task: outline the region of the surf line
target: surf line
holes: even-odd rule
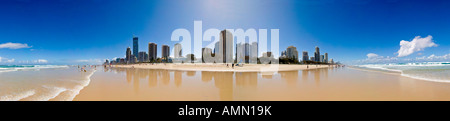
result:
[[[205,115],[207,119],[208,118],[209,118],[212,111],[212,108],[195,108],[189,107],[189,109],[187,104],[185,107],[186,108],[179,108],[179,110],[178,115],[182,116],[186,115],[184,116],[196,116]]]

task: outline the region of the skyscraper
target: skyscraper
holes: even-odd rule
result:
[[[223,59],[223,63],[232,63],[234,59],[233,58],[233,43],[234,41],[232,33],[226,30],[222,30],[220,34],[220,41],[222,44],[221,49],[222,49]]]
[[[139,52],[138,57],[138,61],[140,62],[144,62],[148,61],[148,54],[146,52],[142,51],[143,52]]]
[[[319,62],[324,62],[324,55],[320,55],[320,58]]]
[[[133,37],[133,55],[137,57],[138,59],[139,57],[138,53],[139,53],[138,41],[138,37]]]
[[[219,41],[215,43],[214,53],[216,54],[219,53],[220,47],[220,41]]]
[[[157,45],[158,44],[149,42],[148,47],[149,60],[152,61],[157,59]]]
[[[263,54],[262,57],[269,57],[273,58],[273,56],[272,52],[263,52],[265,53],[261,53]]]
[[[325,53],[324,61],[325,63],[329,63],[328,60],[328,53]]]
[[[303,51],[303,55],[302,53],[303,56],[302,57],[303,61],[308,61],[309,59],[308,52],[307,51]]]
[[[315,48],[314,58],[316,59],[313,61],[320,62],[320,53],[319,48],[317,45]]]
[[[235,47],[236,52],[235,53],[235,61],[239,63],[241,62],[244,63],[245,59],[245,48],[243,43],[237,43]]]
[[[131,52],[131,48],[129,46],[126,50],[126,56],[125,60],[126,62],[130,62],[132,60],[131,56],[132,56]]]
[[[162,45],[162,58],[168,59],[168,58],[170,55],[170,47],[167,45]]]
[[[286,52],[287,51],[282,51],[281,54],[281,56],[286,57],[287,57]]]
[[[244,56],[249,56],[250,54],[250,44],[248,43],[244,43]]]
[[[258,51],[258,43],[256,42],[252,42],[250,46],[250,54],[249,59],[250,57],[250,63],[257,63]]]
[[[202,48],[202,53],[201,58],[202,56],[202,62],[205,63],[204,59],[203,54],[207,54],[211,55],[212,53],[212,49],[210,48]]]
[[[174,58],[178,58],[182,57],[182,47],[180,43],[176,43],[174,46]]]
[[[294,59],[298,59],[298,52],[296,48],[297,47],[291,46],[289,46],[286,50],[286,54],[287,58]]]

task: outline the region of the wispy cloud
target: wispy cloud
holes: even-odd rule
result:
[[[6,43],[0,44],[0,49],[2,48],[17,49],[26,48],[30,48],[33,46],[27,46],[29,45],[25,43],[21,44],[23,43],[15,43],[10,42]]]
[[[0,63],[10,63],[15,62],[15,59],[11,59],[0,57]]]
[[[421,61],[450,61],[450,54],[446,54],[441,56],[437,56],[434,54],[431,55],[427,57],[425,56],[421,57],[417,57],[416,60]]]
[[[399,60],[397,57],[392,57],[386,56],[388,57],[381,56],[377,54],[373,53],[369,53],[365,56],[367,56],[367,58],[362,60],[358,60],[354,63],[360,64],[373,63],[388,63],[395,62]]]
[[[23,64],[45,64],[49,62],[48,60],[44,59],[38,59],[36,60],[24,60],[18,61],[18,63]]]
[[[44,59],[37,59],[39,60],[35,60],[34,62],[39,63],[48,63],[48,61]]]
[[[80,63],[84,63],[95,64],[99,64],[105,61],[101,59],[82,59],[80,60],[76,60],[73,62]]]
[[[367,53],[367,58],[365,59],[353,61],[352,63],[357,64],[369,64],[388,63],[398,63],[417,62],[435,62],[450,61],[450,53],[444,55],[438,56],[434,54],[433,54],[429,56],[425,56],[413,58],[404,58],[392,57],[386,56],[388,57],[380,56],[378,55],[373,53],[369,53],[368,55]]]
[[[422,51],[426,48],[430,47],[434,47],[438,46],[437,44],[433,42],[432,37],[431,35],[427,36],[428,37],[423,38],[420,36],[416,36],[413,40],[409,41],[401,40],[400,43],[400,48],[397,53],[398,53],[398,57],[404,57],[412,54],[415,52]]]

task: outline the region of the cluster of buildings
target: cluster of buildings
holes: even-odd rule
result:
[[[260,58],[265,58],[274,59],[272,52],[263,52],[261,57],[258,57],[258,43],[256,42],[246,43],[248,42],[237,43],[233,49],[234,41],[234,36],[228,31],[224,30],[220,32],[219,41],[214,44],[214,48],[202,48],[202,52],[201,56],[196,56],[193,54],[187,54],[183,58],[182,51],[182,46],[179,42],[175,44],[173,50],[174,54],[173,57],[170,57],[170,47],[167,45],[162,45],[160,58],[157,57],[157,43],[148,42],[148,52],[144,51],[139,51],[138,37],[133,37],[133,48],[128,47],[125,54],[125,58],[117,58],[110,61],[106,60],[105,64],[129,64],[141,62],[170,62],[178,61],[191,62],[214,63],[258,63]],[[309,62],[334,63],[332,59],[328,61],[328,53],[321,55],[318,47],[315,47],[314,57],[309,57],[307,51],[303,51],[302,55],[302,59],[304,63]],[[281,53],[280,59],[285,58],[291,59],[299,61],[299,58],[297,48],[293,46],[289,46],[286,50]],[[197,60],[198,57],[201,57],[201,60]],[[210,56],[205,58],[204,55]]]
[[[139,41],[138,37],[133,37],[133,47],[132,51],[130,47],[129,46],[126,50],[125,54],[125,58],[117,58],[114,60],[110,60],[112,61],[106,60],[106,62],[104,63],[111,64],[128,64],[142,62],[156,62],[158,58],[157,57],[157,44],[155,43],[149,42],[148,45],[148,53],[144,51],[139,51],[139,46],[138,41]],[[170,48],[168,45],[162,45],[162,55],[160,59],[163,61],[169,62]]]
[[[303,63],[312,62],[327,63],[334,64],[334,63],[333,59],[328,60],[328,53],[324,53],[324,55],[322,55],[321,56],[319,47],[316,46],[315,49],[314,55],[311,57],[310,58],[307,51],[303,51],[302,54],[302,58],[301,58]],[[296,60],[300,60],[299,57],[298,53],[297,48],[293,46],[289,46],[285,51],[282,51],[280,59],[281,58],[286,58]]]

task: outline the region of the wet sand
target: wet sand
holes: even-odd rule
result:
[[[152,69],[163,69],[167,70],[190,71],[202,71],[225,72],[269,72],[288,71],[303,70],[307,69],[328,68],[337,65],[309,65],[287,64],[245,64],[242,66],[234,66],[234,69],[231,64],[224,64],[202,63],[183,63],[185,64],[177,63],[172,63],[164,64],[160,63],[154,64],[150,64],[146,63],[148,64],[140,64],[118,65],[112,65],[112,67],[121,68],[129,68]]]
[[[306,101],[311,100],[315,101],[332,100],[342,101],[379,100],[450,100],[450,84],[420,80],[400,76],[397,74],[388,74],[376,72],[364,71],[347,68],[331,68],[291,71],[287,71],[275,73],[247,72],[219,72],[197,71],[178,71],[147,69],[127,68],[107,68],[105,69],[99,69],[91,78],[91,83],[86,87],[76,96],[74,100],[127,100],[190,101],[286,101]]]

